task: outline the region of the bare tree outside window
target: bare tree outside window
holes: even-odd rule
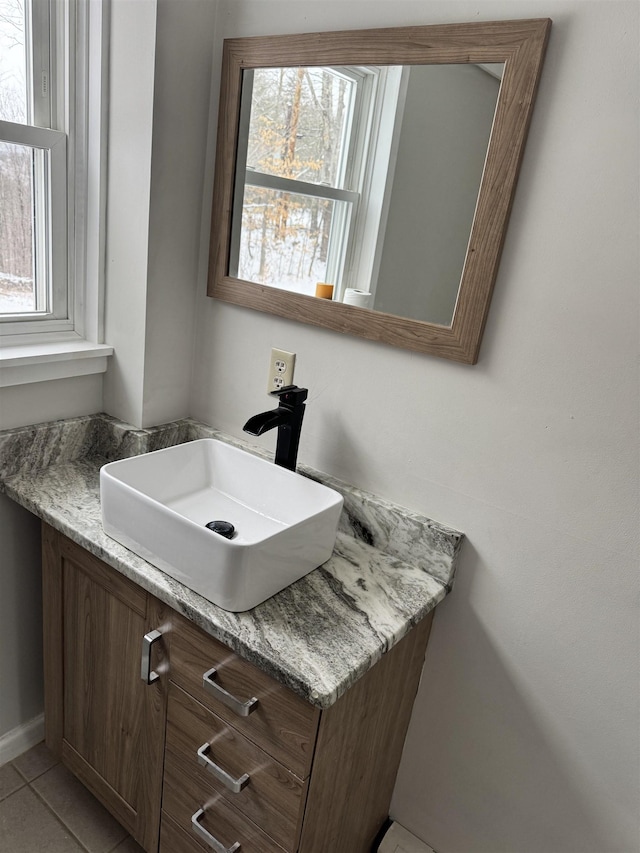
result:
[[[327,68],[279,68],[275,69],[257,69],[254,73],[238,271],[241,278],[313,294],[316,281],[325,281],[330,233],[338,202],[314,194],[252,184],[251,174],[259,173],[317,186],[341,187],[344,178],[345,128],[354,82]]]
[[[34,190],[33,177],[37,153],[29,146],[0,142],[0,314],[13,314],[36,311],[34,263]],[[25,36],[26,24],[24,0],[0,0],[0,120],[21,124],[28,122],[26,40]]]

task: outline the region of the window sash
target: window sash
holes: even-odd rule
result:
[[[50,42],[54,40],[55,26],[49,3],[44,0],[25,0],[26,24],[25,28],[27,63],[26,73],[27,83],[27,123],[46,128],[53,127],[56,112],[54,103],[55,93],[52,76]]]
[[[367,75],[358,70],[343,68],[338,73],[355,84],[349,104],[347,117],[342,128],[341,153],[336,186],[303,181],[263,172],[246,166],[247,155],[246,144],[237,152],[240,167],[237,174],[233,218],[234,222],[229,259],[229,269],[232,274],[237,274],[241,249],[242,222],[245,189],[250,186],[312,198],[328,199],[335,202],[330,232],[325,277],[338,283],[342,281],[345,262],[353,235],[353,229],[360,200],[360,193],[343,187],[355,184],[354,161],[360,161],[360,155],[354,157],[357,141],[361,139],[360,125],[363,109],[371,90],[367,83]],[[241,137],[248,140],[254,78],[252,69],[246,69],[243,75],[243,93],[240,124],[245,130]]]
[[[318,184],[266,173],[247,167],[247,149],[254,81],[252,68],[243,71],[239,141],[238,150],[228,271],[230,275],[237,275],[242,227],[244,189],[250,186],[336,201],[327,254],[328,264],[325,276],[336,285],[334,299],[341,300],[346,287],[354,287],[374,293],[377,282],[381,236],[384,232],[397,146],[397,137],[406,81],[402,67],[344,66],[333,70],[355,84],[347,118],[343,127],[341,164],[336,179],[337,185]],[[371,139],[379,140],[372,147]]]
[[[245,176],[245,186],[254,186],[297,194],[346,202],[356,204],[359,197],[358,193],[329,186],[321,185],[247,169]]]
[[[47,278],[50,283],[49,302],[45,310],[17,315],[0,315],[0,331],[4,334],[20,334],[41,331],[45,322],[49,331],[66,331],[72,328],[67,270],[67,154],[67,138],[65,132],[4,121],[0,121],[0,141],[38,149],[44,152],[45,167],[42,171],[42,186],[36,192],[35,204],[36,208],[35,227],[45,237],[41,259],[47,267]],[[37,273],[41,273],[39,260],[34,258]]]

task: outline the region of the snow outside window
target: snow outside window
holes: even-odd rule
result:
[[[68,217],[67,135],[64,129],[65,96],[61,86],[65,76],[61,64],[64,60],[69,21],[69,5],[65,3],[50,4],[47,0],[0,0],[0,333],[7,334],[42,331],[65,331],[73,328],[72,295],[69,291],[67,222]]]
[[[237,172],[229,272],[234,277],[313,296],[317,282],[334,283],[334,298],[339,299],[347,286],[363,286],[350,271],[359,268],[355,245],[367,227],[376,233],[381,224],[381,204],[370,204],[370,189],[381,155],[385,174],[376,176],[384,187],[389,163],[389,146],[384,150],[370,141],[378,138],[380,121],[394,122],[401,69],[373,67],[293,67],[259,69],[244,71]],[[388,100],[391,89],[392,112],[381,107],[384,92]],[[370,268],[364,285],[367,290],[372,284]]]

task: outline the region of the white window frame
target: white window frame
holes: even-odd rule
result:
[[[368,133],[363,133],[363,125],[368,126],[367,118],[375,89],[374,74],[359,68],[340,67],[331,70],[355,83],[355,97],[342,133],[348,144],[342,146],[342,154],[335,186],[292,179],[260,172],[246,166],[247,152],[246,145],[238,150],[238,164],[229,269],[231,275],[237,275],[238,271],[244,191],[247,185],[300,195],[309,198],[319,198],[334,201],[334,207],[329,238],[325,279],[331,282],[341,282],[344,289],[343,272],[353,238],[353,234],[360,197],[359,174]],[[243,94],[241,106],[239,138],[248,139],[251,111],[254,69],[246,69],[243,76]]]
[[[66,331],[73,329],[67,267],[68,242],[67,235],[67,136],[65,132],[33,126],[0,121],[0,139],[4,142],[39,149],[44,155],[42,168],[35,166],[34,201],[39,212],[34,217],[34,226],[38,232],[35,242],[37,249],[34,259],[36,285],[46,291],[38,295],[36,310],[22,315],[11,314],[0,317],[0,334],[6,335],[27,334],[44,331]]]
[[[407,82],[406,73],[401,67],[361,66],[340,66],[340,72],[357,84],[355,104],[350,117],[350,125],[343,130],[349,141],[336,188],[262,173],[246,167],[246,145],[239,149],[232,219],[229,274],[237,276],[244,189],[247,185],[333,200],[336,204],[330,233],[326,281],[338,283],[334,293],[334,300],[342,301],[346,289],[353,287],[375,294],[382,240],[384,234],[397,152],[398,140]],[[252,70],[244,71],[238,139],[248,139],[251,106]]]
[[[105,371],[112,348],[103,344],[107,142],[108,47],[110,0],[43,0],[28,0],[37,13],[51,11],[50,27],[54,72],[47,72],[45,56],[38,84],[49,88],[54,121],[35,110],[34,120],[58,125],[52,129],[25,125],[6,127],[8,123],[0,122],[0,138],[44,149],[48,168],[53,227],[51,240],[55,278],[53,311],[36,319],[32,314],[19,319],[3,319],[0,323],[0,386],[53,379]],[[46,39],[35,38],[35,54],[46,55]]]
[[[73,184],[67,169],[67,135],[72,131],[73,113],[68,107],[69,101],[66,83],[72,76],[65,73],[68,61],[73,68],[73,49],[76,37],[74,8],[66,2],[53,5],[47,0],[25,0],[25,38],[27,101],[27,124],[0,121],[0,140],[37,149],[44,155],[34,159],[33,186],[35,211],[34,222],[35,231],[34,274],[37,296],[35,311],[19,315],[0,315],[0,335],[7,336],[73,330],[73,281],[69,274],[68,260],[71,246],[68,234],[68,213],[72,212]]]
[[[372,305],[375,296],[396,164],[410,68],[406,66],[388,66],[376,81],[376,90],[368,125],[367,158],[361,173],[361,204],[344,276],[344,288],[349,287],[371,293]]]

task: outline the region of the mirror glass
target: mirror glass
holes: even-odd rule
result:
[[[551,24],[549,19],[517,20],[226,39],[223,52],[213,198],[208,295],[225,301],[327,329],[471,364],[476,362],[494,286]]]
[[[229,273],[246,281],[447,326],[451,325],[478,196],[504,65],[496,64],[288,67],[249,69],[243,73]]]

